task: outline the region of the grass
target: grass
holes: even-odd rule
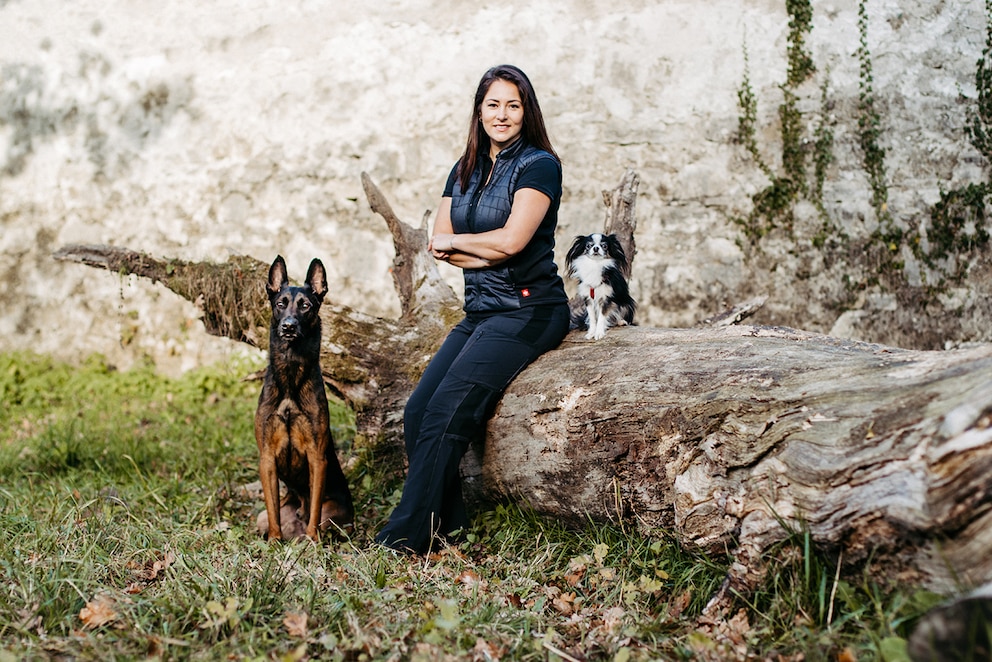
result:
[[[724,659],[905,660],[905,630],[929,604],[926,594],[887,591],[866,579],[858,586],[837,579],[833,567],[801,535],[774,552],[768,582],[758,594],[739,598],[740,611],[716,622],[700,618],[704,605],[721,584],[728,561],[689,554],[664,535],[644,537],[615,526],[595,525],[572,531],[509,504],[476,515],[465,542],[427,558],[408,558],[367,543],[398,500],[402,474],[375,461],[375,452],[354,441],[353,423],[346,409],[334,407],[335,432],[360,513],[354,540],[317,546],[304,542],[267,545],[255,531],[254,520],[263,505],[242,487],[258,479],[252,419],[259,384],[241,379],[260,366],[234,364],[191,372],[180,379],[165,379],[148,366],[118,373],[96,356],[75,367],[30,354],[0,354],[0,645],[0,660],[309,660],[719,660]]]

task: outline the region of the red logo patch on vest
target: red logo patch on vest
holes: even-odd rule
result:
[[[530,290],[525,288],[521,290],[521,295],[526,298],[530,296]]]

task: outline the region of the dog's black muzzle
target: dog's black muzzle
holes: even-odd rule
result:
[[[296,318],[287,318],[282,320],[279,329],[279,333],[281,337],[288,340],[292,340],[299,336],[300,332],[300,324]]]

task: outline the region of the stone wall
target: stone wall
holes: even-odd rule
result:
[[[509,61],[529,72],[566,171],[558,247],[561,255],[573,236],[602,228],[602,190],[614,187],[627,167],[640,175],[638,249],[632,290],[640,303],[640,323],[663,326],[688,325],[748,295],[770,295],[759,320],[901,344],[907,336],[870,330],[864,319],[902,305],[881,288],[845,293],[841,268],[818,257],[804,228],[795,236],[769,236],[756,250],[732,219],[745,217],[769,180],[738,141],[738,93],[746,72],[758,102],[758,146],[773,165],[783,145],[778,115],[788,63],[789,17],[781,0],[632,1],[512,2],[495,5],[414,0],[356,3],[307,0],[215,2],[130,0],[0,0],[0,349],[27,348],[68,358],[99,351],[121,366],[147,356],[167,371],[179,371],[228,355],[234,345],[205,335],[194,307],[158,285],[51,260],[51,252],[67,243],[105,243],[187,260],[224,260],[230,254],[287,258],[291,276],[300,278],[313,255],[327,264],[333,299],[383,317],[399,313],[389,274],[393,250],[383,222],[368,210],[358,175],[368,171],[406,221],[416,223],[436,204],[445,176],[462,147],[477,78],[491,65]],[[984,47],[986,19],[983,2],[867,1],[868,37],[886,158],[889,209],[902,228],[921,228],[941,191],[988,179],[987,164],[962,129],[976,96],[975,67]],[[827,113],[836,137],[823,195],[824,210],[849,236],[864,236],[878,224],[858,142],[859,49],[858,2],[816,3],[806,44],[818,71],[799,91],[806,130]],[[987,264],[977,259],[972,279],[944,294],[943,308],[974,324],[934,333],[948,342],[989,339]],[[820,217],[799,205],[798,219],[812,227]],[[824,83],[830,104],[820,103]],[[444,271],[457,287],[459,274]]]

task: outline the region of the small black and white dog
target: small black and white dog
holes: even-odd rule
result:
[[[628,268],[627,258],[616,235],[595,233],[586,236],[582,235],[576,237],[566,257],[567,274],[578,281],[577,305],[572,305],[572,328],[587,328],[586,339],[600,339],[605,335],[607,328],[621,324],[632,324],[636,305],[629,293],[629,289],[624,274]]]

